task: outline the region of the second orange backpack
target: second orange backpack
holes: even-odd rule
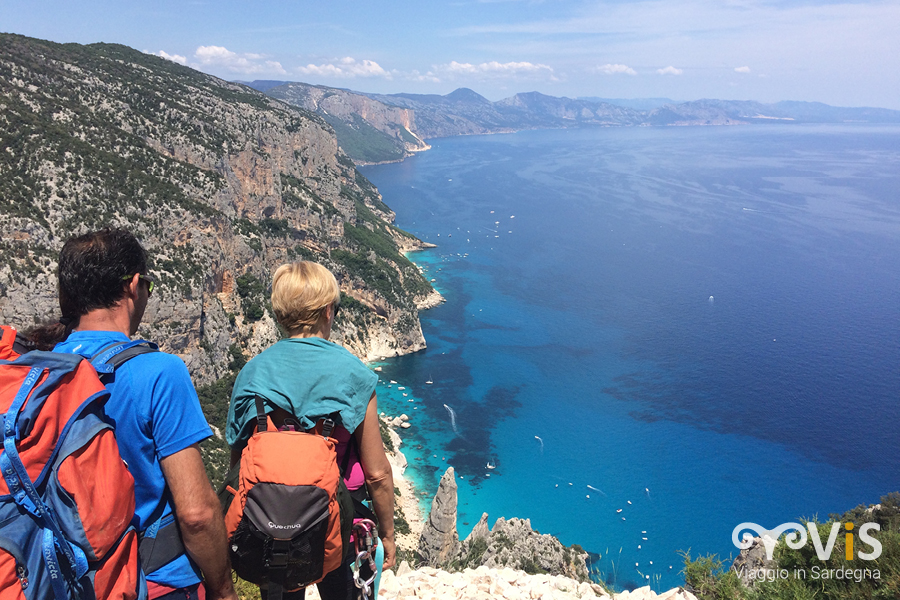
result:
[[[348,549],[354,508],[337,463],[336,440],[330,437],[336,423],[327,418],[320,420],[316,431],[278,430],[265,414],[263,397],[256,396],[257,429],[242,452],[241,460],[231,471],[220,494],[226,512],[225,517],[232,567],[242,579],[267,587],[269,600],[281,600],[283,591],[299,589],[318,582],[342,563]]]

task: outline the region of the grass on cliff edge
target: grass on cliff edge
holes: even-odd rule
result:
[[[829,558],[825,561],[819,560],[811,541],[799,549],[790,549],[781,537],[775,549],[774,557],[779,575],[774,572],[770,578],[760,581],[751,589],[744,587],[738,577],[738,573],[715,555],[701,556],[693,560],[689,551],[684,553],[685,562],[684,575],[686,587],[702,600],[896,600],[900,597],[900,493],[895,492],[882,497],[879,509],[860,506],[841,515],[831,515],[828,521],[817,526],[824,539],[834,523],[854,522],[854,548],[872,550],[866,545],[861,545],[856,533],[864,522],[877,522],[882,529],[872,535],[882,544],[882,555],[874,561],[845,560],[845,529],[840,530]],[[873,577],[877,569],[879,578]],[[807,577],[796,576],[804,572]]]

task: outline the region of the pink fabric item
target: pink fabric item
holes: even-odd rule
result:
[[[346,485],[349,490],[355,490],[361,488],[365,483],[365,477],[355,446],[350,458],[347,472],[344,475],[344,480]],[[333,436],[338,442],[337,451],[336,449],[338,465],[343,465],[345,453],[348,451],[349,447],[348,443],[352,434],[341,426],[337,426],[333,432]]]

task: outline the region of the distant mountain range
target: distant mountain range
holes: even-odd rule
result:
[[[679,102],[664,98],[632,99],[576,98],[554,97],[535,92],[522,93],[494,102],[467,88],[460,88],[446,95],[408,94],[371,94],[302,83],[266,80],[241,83],[288,103],[319,114],[334,127],[341,147],[359,164],[397,160],[428,147],[425,140],[439,137],[506,132],[530,129],[600,126],[678,126],[739,125],[759,123],[900,123],[900,111],[877,108],[842,108],[814,102],[783,102],[767,104],[752,101],[704,100]]]

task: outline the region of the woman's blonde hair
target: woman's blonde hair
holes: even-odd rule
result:
[[[337,305],[340,301],[340,290],[334,275],[322,265],[307,261],[302,261],[282,265],[275,271],[272,287],[271,302],[277,320],[290,335],[312,330],[321,317],[326,307],[333,303]]]

